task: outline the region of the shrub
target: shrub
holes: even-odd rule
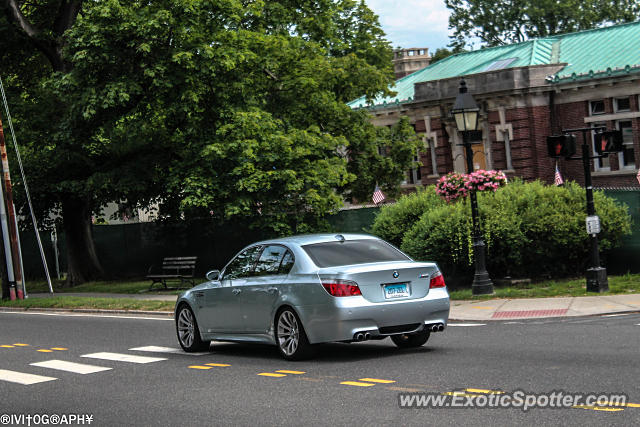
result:
[[[431,186],[424,189],[418,189],[418,192],[401,197],[395,204],[382,206],[380,211],[376,217],[372,227],[371,232],[398,247],[401,245],[404,234],[424,213],[433,208],[445,204],[435,192],[435,188]]]
[[[524,183],[520,180],[515,180],[494,193],[478,193],[479,209],[484,238],[487,246],[487,267],[492,277],[561,277],[583,272],[588,261],[589,239],[585,229],[585,190],[574,183],[567,183],[564,187],[548,186],[540,182]],[[447,275],[466,276],[472,274],[472,228],[469,204],[465,201],[448,204],[417,200],[431,194],[427,190],[412,197],[410,205],[401,199],[397,205],[386,207],[382,221],[374,223],[374,234],[396,217],[399,221],[393,225],[393,237],[402,236],[400,248],[416,259],[437,261]],[[601,219],[602,232],[598,236],[601,250],[607,250],[619,245],[623,235],[630,233],[630,220],[626,205],[620,205],[600,192],[595,192],[594,199],[597,212]],[[421,215],[412,210],[413,217],[408,214],[409,206],[421,206],[425,209]]]

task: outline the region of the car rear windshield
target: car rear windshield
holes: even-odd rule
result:
[[[410,259],[408,257],[384,241],[369,239],[364,239],[360,240],[352,240],[320,243],[307,245],[302,247],[316,265],[320,268],[347,265],[391,261],[405,261]]]

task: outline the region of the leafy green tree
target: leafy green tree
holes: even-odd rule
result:
[[[341,197],[362,171],[369,196],[376,180],[390,188],[412,162],[407,123],[399,131],[376,130],[363,113],[350,110],[344,102],[362,95],[390,94],[388,87],[392,83],[391,50],[375,17],[363,1],[341,0],[292,1],[190,0],[71,2],[55,1],[14,4],[23,18],[42,29],[35,38],[14,17],[0,18],[0,29],[8,37],[0,42],[7,48],[2,57],[19,58],[11,74],[12,91],[10,95],[23,141],[27,170],[37,205],[43,214],[61,210],[68,247],[69,283],[74,284],[103,276],[91,238],[91,215],[108,201],[121,201],[125,207],[143,207],[159,201],[161,216],[174,218],[209,215],[220,221],[238,221],[279,234],[302,231],[321,225],[321,216],[340,207]],[[58,12],[72,6],[76,13],[60,33],[55,33]],[[52,61],[42,44],[53,43],[59,59]],[[379,156],[377,148],[382,145],[390,147],[390,157]],[[369,169],[361,171],[357,163],[367,163]],[[16,40],[32,43],[16,47]]]
[[[444,48],[438,48],[431,57],[430,61],[430,65],[435,63],[458,52],[453,51],[443,47]]]
[[[636,0],[567,0],[563,1],[551,0],[512,0],[501,2],[495,2],[484,0],[445,0],[445,4],[452,12],[449,19],[449,28],[454,30],[451,46],[458,48],[466,46],[470,38],[478,38],[483,46],[493,46],[524,41],[528,39],[595,28],[609,24],[635,21],[640,15],[640,3]]]

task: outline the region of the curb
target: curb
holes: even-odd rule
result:
[[[560,319],[574,318],[585,317],[594,317],[598,316],[631,314],[640,313],[640,310],[636,309],[629,309],[631,310],[609,312],[605,312],[586,314],[570,315],[560,316],[538,317],[524,317],[505,319],[468,319],[470,318],[464,319],[450,317],[448,321],[465,322],[501,322],[508,321],[531,320],[537,319],[541,320]]]
[[[121,310],[99,309],[88,309],[78,308],[74,309],[72,308],[68,309],[62,308],[39,308],[33,307],[29,308],[21,307],[0,307],[0,312],[22,312],[31,311],[54,312],[64,312],[87,313],[119,314],[135,314],[146,315],[169,316],[173,316],[173,311],[155,311],[133,310]]]

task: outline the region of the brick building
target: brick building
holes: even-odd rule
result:
[[[521,43],[456,54],[396,81],[393,89],[398,94],[391,98],[379,98],[369,102],[362,97],[348,104],[353,108],[367,108],[375,125],[390,126],[402,116],[408,116],[417,131],[423,135],[425,146],[417,155],[422,164],[420,168],[408,172],[405,187],[435,183],[439,177],[451,171],[465,172],[465,156],[460,135],[449,112],[457,95],[461,76],[481,109],[480,116],[481,141],[474,146],[474,164],[476,169],[501,169],[508,175],[553,182],[556,161],[547,156],[546,137],[566,129],[606,125],[608,129],[622,129],[625,151],[592,161],[593,183],[596,188],[640,188],[636,176],[640,163],[640,22],[531,40]],[[582,162],[561,160],[557,163],[564,178],[583,183]],[[593,135],[589,133],[588,144],[593,153]],[[583,138],[578,134],[578,156]]]

